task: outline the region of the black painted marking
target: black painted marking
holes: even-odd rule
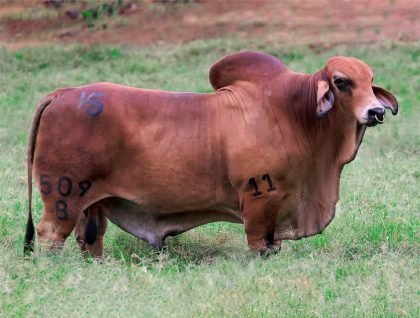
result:
[[[80,100],[79,107],[83,107],[86,108],[86,113],[92,117],[96,117],[100,115],[103,111],[103,104],[101,100],[103,93],[99,92],[93,92],[88,95],[87,96],[86,92],[82,92],[80,96]]]
[[[64,196],[68,196],[71,193],[72,189],[72,181],[70,177],[66,176],[61,176],[59,179],[58,186],[57,188],[60,195]]]
[[[267,181],[268,185],[269,185],[268,192],[270,192],[277,189],[276,188],[275,186],[274,188],[270,175],[268,174],[264,174],[262,177],[262,179]]]
[[[88,180],[84,180],[86,181],[79,182],[79,189],[81,190],[80,195],[80,196],[84,196],[89,189],[91,188],[92,184],[92,182]]]
[[[47,195],[51,193],[52,191],[52,185],[50,181],[50,176],[44,174],[40,176],[40,179],[41,193]]]
[[[68,218],[68,214],[67,205],[66,201],[62,200],[57,200],[55,204],[56,211],[56,215],[59,220],[65,220]]]
[[[263,192],[259,191],[257,181],[256,183],[255,177],[253,177],[249,179],[249,184],[253,186],[255,190],[255,193],[254,191],[253,196],[258,196],[262,194],[262,193]]]

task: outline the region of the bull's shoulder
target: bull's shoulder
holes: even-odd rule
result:
[[[231,54],[224,57],[215,63],[210,69],[209,76],[210,82],[215,90],[234,84],[235,81],[251,81],[258,82],[278,76],[279,74],[288,70],[282,61],[271,55],[262,52],[254,51],[244,51],[232,54]]]

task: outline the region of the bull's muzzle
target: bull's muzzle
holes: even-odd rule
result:
[[[368,112],[367,126],[372,127],[372,126],[376,126],[378,123],[381,124],[384,122],[385,118],[385,109],[381,107],[377,107],[375,108],[369,109]]]

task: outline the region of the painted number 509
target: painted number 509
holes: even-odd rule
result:
[[[57,189],[57,193],[64,197],[69,196],[73,191],[73,182],[70,176],[61,176],[58,180],[56,188]],[[42,194],[48,195],[53,192],[53,184],[50,176],[43,173],[40,177],[40,190]],[[79,196],[84,196],[91,187],[93,183],[89,180],[83,180],[85,181],[78,182]]]

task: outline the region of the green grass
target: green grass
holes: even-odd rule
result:
[[[420,44],[383,43],[374,46],[340,47],[316,55],[305,48],[292,48],[270,43],[213,40],[204,42],[199,41],[185,46],[143,49],[107,47],[45,47],[12,52],[0,51],[0,316],[63,317],[114,316],[148,317],[420,317],[419,229],[420,149],[419,113],[420,93]],[[241,49],[259,49],[280,57],[295,71],[312,72],[324,66],[325,61],[332,55],[351,55],[362,59],[372,66],[375,72],[375,82],[395,93],[400,103],[400,114],[396,117],[388,116],[385,124],[368,130],[356,160],[344,169],[340,187],[341,196],[336,217],[322,235],[294,242],[285,242],[282,252],[268,258],[260,258],[248,252],[242,226],[225,223],[208,224],[169,240],[167,250],[159,253],[111,224],[106,236],[104,261],[100,264],[82,258],[73,237],[69,238],[61,254],[33,258],[28,261],[22,259],[23,238],[26,221],[27,199],[25,156],[28,132],[35,107],[44,95],[59,87],[80,85],[97,81],[110,81],[133,86],[183,91],[211,92],[207,77],[210,65],[223,55]],[[35,221],[39,222],[42,205],[37,193],[34,206]]]

